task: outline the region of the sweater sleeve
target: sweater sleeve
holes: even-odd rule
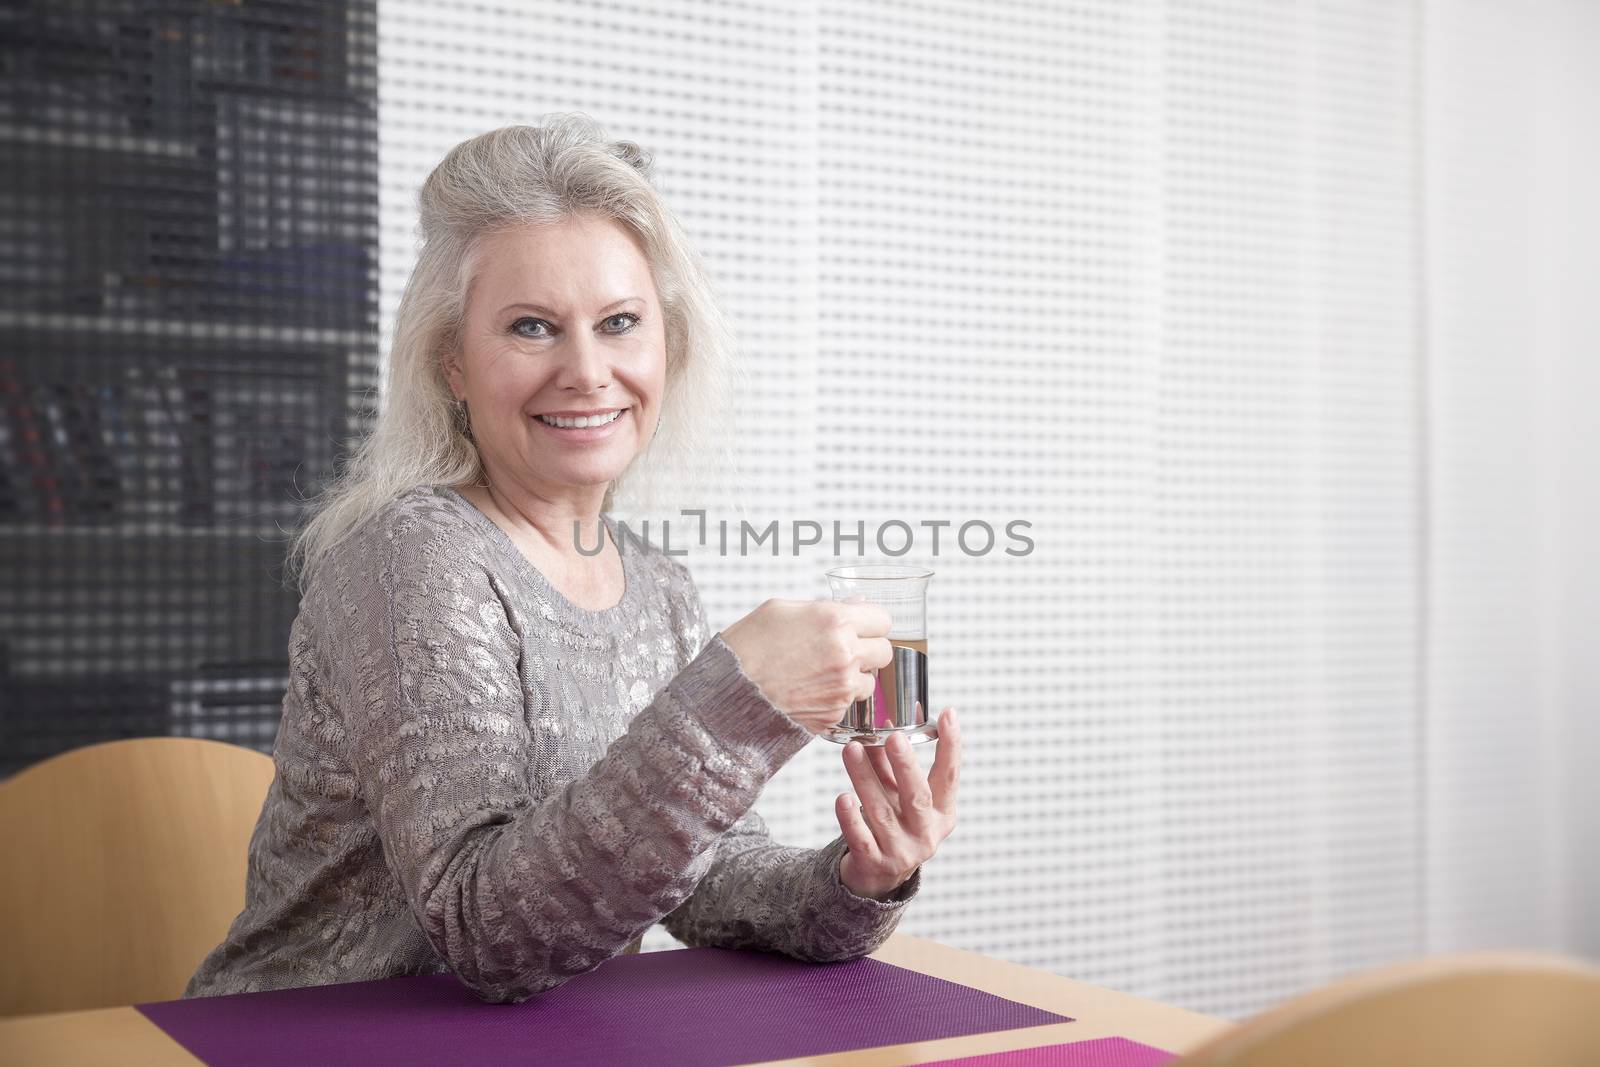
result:
[[[874,952],[894,932],[904,908],[920,889],[921,867],[882,901],[856,895],[839,881],[839,864],[849,848],[841,834],[820,850],[775,844],[759,814],[751,810],[722,840],[710,869],[689,898],[662,921],[669,933],[688,946],[766,950],[817,963],[854,959]]]
[[[486,1002],[519,1002],[601,965],[687,899],[711,867],[721,838],[748,811],[771,776],[810,740],[810,734],[767,701],[720,637],[713,640],[640,711],[588,772],[536,804],[528,786],[532,738],[523,710],[518,641],[502,585],[485,566],[462,559],[448,534],[427,536],[390,529],[359,558],[339,589],[340,632],[323,636],[338,648],[346,707],[342,745],[378,834],[384,857],[423,933],[457,977]]]
[[[841,834],[820,850],[775,844],[762,817],[752,809],[721,839],[709,871],[687,900],[662,921],[669,933],[687,946],[768,950],[815,963],[855,959],[875,951],[894,932],[904,908],[920,889],[921,867],[882,901],[859,896],[842,884],[838,868],[849,847]],[[691,633],[705,633],[705,609],[687,571],[680,568],[681,595],[694,623]]]

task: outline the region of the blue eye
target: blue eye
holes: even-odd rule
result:
[[[546,321],[538,318],[525,316],[514,321],[509,328],[509,332],[520,337],[532,339],[544,339],[553,335],[553,327]],[[640,323],[640,317],[632,313],[620,313],[609,317],[602,322],[607,332],[615,335],[630,332]]]
[[[547,327],[549,324],[540,319],[529,317],[521,317],[510,325],[510,332],[522,337],[535,338],[547,336],[549,334],[543,334],[527,332],[521,328],[526,324]]]

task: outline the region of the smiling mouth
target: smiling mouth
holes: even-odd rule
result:
[[[598,427],[609,424],[617,420],[627,409],[616,409],[611,411],[597,414],[570,417],[566,416],[542,415],[535,416],[538,420],[549,426],[566,429]]]

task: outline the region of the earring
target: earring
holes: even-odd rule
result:
[[[465,399],[458,399],[453,408],[453,413],[457,429],[469,442],[473,440],[469,414]]]

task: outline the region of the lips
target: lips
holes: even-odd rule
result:
[[[546,425],[564,429],[580,429],[608,425],[616,421],[626,409],[611,409],[603,411],[588,413],[570,412],[542,414],[534,417]]]
[[[631,413],[631,407],[594,412],[546,413],[530,417],[530,421],[549,434],[554,441],[565,443],[580,443],[597,442],[615,436],[623,424],[623,419]]]

